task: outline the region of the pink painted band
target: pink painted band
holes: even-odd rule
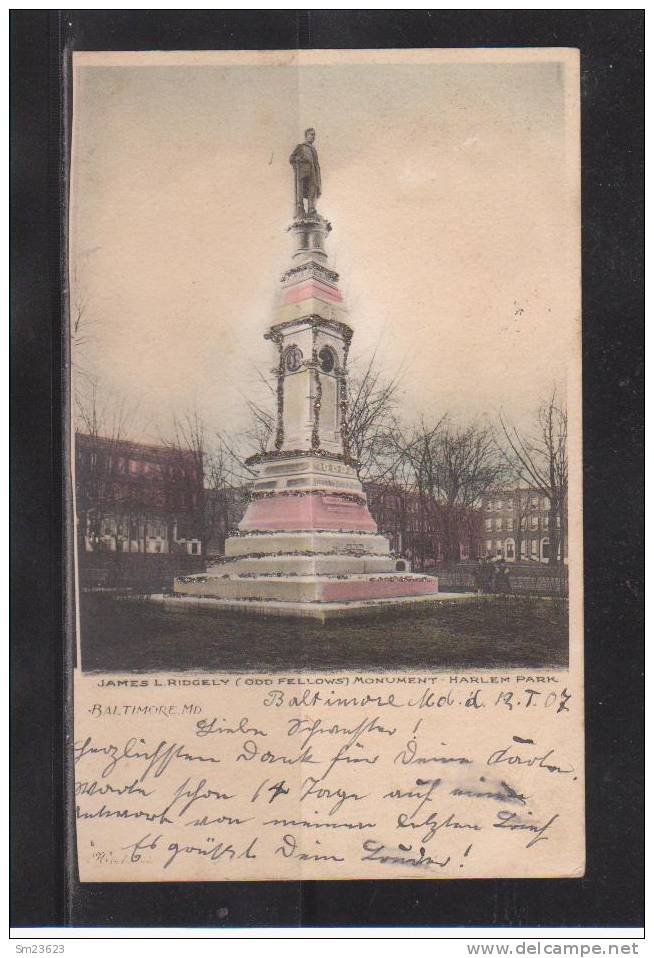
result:
[[[417,596],[434,594],[438,594],[438,581],[436,577],[425,580],[392,579],[388,580],[360,580],[352,579],[340,581],[336,580],[325,583],[322,590],[323,601],[340,601]]]
[[[239,525],[239,530],[301,531],[315,529],[338,531],[348,531],[377,532],[377,527],[365,503],[341,499],[334,495],[308,495],[295,497],[287,496],[274,497],[250,502],[243,518]]]
[[[307,299],[314,298],[320,299],[326,302],[337,303],[342,302],[342,296],[339,290],[333,290],[314,281],[309,282],[293,287],[285,291],[282,301],[282,305],[287,305],[301,302]]]

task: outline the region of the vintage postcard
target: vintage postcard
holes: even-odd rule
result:
[[[578,877],[585,871],[582,571],[579,58],[575,49],[510,49],[73,54],[69,220],[71,487],[74,497],[74,791],[77,863],[81,882]]]

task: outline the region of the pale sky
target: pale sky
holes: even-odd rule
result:
[[[365,359],[376,345],[389,373],[402,366],[404,414],[483,416],[503,407],[516,420],[529,414],[556,379],[562,383],[579,357],[578,143],[575,123],[566,122],[565,67],[554,59],[516,62],[483,62],[484,52],[456,63],[455,54],[411,63],[293,62],[293,54],[279,56],[276,63],[221,62],[217,53],[175,65],[171,58],[138,62],[123,53],[104,66],[97,57],[76,58],[71,221],[72,299],[85,301],[90,338],[78,357],[78,364],[97,378],[106,395],[122,396],[138,410],[137,438],[157,439],[175,413],[198,405],[209,426],[230,433],[246,423],[245,396],[263,397],[255,366],[268,373],[276,360],[272,346],[263,340],[280,274],[290,265],[291,239],[285,232],[292,215],[292,171],[287,158],[307,126],[315,126],[324,190],[317,208],[334,226],[328,241],[329,265],[338,271],[354,335],[352,354]]]

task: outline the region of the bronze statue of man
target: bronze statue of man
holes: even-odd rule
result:
[[[296,214],[299,218],[305,215],[304,200],[307,199],[307,215],[316,215],[315,200],[321,196],[321,177],[317,151],[313,144],[315,140],[315,129],[309,127],[305,132],[305,141],[297,145],[290,156],[290,162],[295,171],[295,200]]]

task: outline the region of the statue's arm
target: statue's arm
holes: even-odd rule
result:
[[[293,151],[290,156],[289,161],[291,164],[295,164],[298,160],[299,156],[299,146],[296,146],[296,147]]]

